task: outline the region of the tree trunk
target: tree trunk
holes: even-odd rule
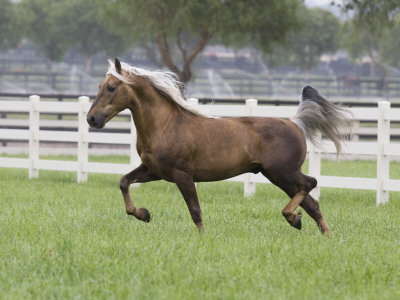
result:
[[[177,45],[181,52],[183,60],[183,66],[180,70],[175,63],[172,58],[166,34],[165,32],[160,32],[156,38],[157,42],[158,49],[160,53],[162,60],[167,67],[178,76],[179,81],[182,83],[181,88],[181,92],[184,92],[185,86],[190,80],[192,78],[191,65],[194,60],[197,56],[204,48],[208,42],[212,37],[212,33],[210,33],[206,30],[202,28],[201,35],[201,39],[190,53],[191,54],[187,55],[187,50],[182,46],[180,36],[181,30],[179,29],[177,33]]]
[[[85,72],[88,76],[90,74],[92,66],[93,56],[91,55],[85,55]]]
[[[54,90],[55,90],[55,84],[53,78],[54,74],[53,76],[52,69],[53,63],[51,59],[47,59],[46,64],[46,71],[47,77],[46,75],[47,84],[48,86]]]

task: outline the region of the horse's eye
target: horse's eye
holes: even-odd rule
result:
[[[117,87],[111,86],[107,86],[107,91],[112,92],[114,92],[116,88]]]

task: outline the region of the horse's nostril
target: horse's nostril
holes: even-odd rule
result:
[[[95,120],[94,116],[88,116],[87,121],[91,126],[95,121]]]
[[[104,117],[101,115],[88,115],[87,117],[87,121],[91,128],[95,128],[99,129],[104,127],[105,123],[104,122]]]

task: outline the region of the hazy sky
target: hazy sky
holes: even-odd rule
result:
[[[306,5],[313,7],[316,6],[320,6],[325,7],[330,5],[331,1],[332,0],[305,0]]]
[[[342,19],[344,19],[348,18],[351,14],[347,15],[342,13],[340,9],[336,6],[332,6],[330,5],[332,1],[333,0],[304,0],[305,4],[309,7],[320,7],[329,10],[338,17]]]

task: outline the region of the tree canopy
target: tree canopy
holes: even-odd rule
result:
[[[51,61],[60,61],[68,50],[75,49],[85,57],[86,61],[86,71],[88,72],[90,68],[92,59],[94,55],[102,51],[115,55],[123,53],[129,41],[116,34],[110,30],[101,17],[99,7],[95,1],[77,0],[64,1],[56,0],[21,0],[20,7],[20,12],[25,16],[26,34],[42,51],[45,56]]]
[[[355,25],[362,27],[367,27],[371,31],[379,31],[386,27],[391,26],[396,18],[400,13],[400,5],[399,0],[332,0],[332,5],[336,5],[343,8],[344,11],[354,13],[353,19]]]
[[[354,59],[366,55],[372,58],[374,64],[382,66],[382,63],[399,66],[398,37],[400,33],[400,0],[331,0],[333,5],[339,5],[345,11],[351,12],[352,19],[346,22],[343,32],[343,36],[339,37],[341,24],[340,20],[327,10],[306,8],[302,0],[149,0],[72,0],[68,1],[58,0],[0,0],[0,51],[16,47],[22,36],[20,28],[25,28],[24,37],[32,41],[50,61],[61,61],[68,50],[75,50],[86,58],[86,71],[89,72],[92,59],[96,54],[103,52],[112,57],[123,54],[129,45],[144,48],[148,56],[160,67],[165,66],[177,74],[180,80],[186,84],[192,77],[192,65],[203,49],[210,44],[221,44],[238,48],[249,47],[263,53],[269,67],[289,62],[297,65],[306,71],[315,66],[321,54],[337,50],[340,37],[343,45]]]
[[[71,41],[70,47],[72,47],[85,57],[86,63],[85,69],[88,74],[89,72],[93,57],[100,52],[104,52],[110,55],[119,55],[123,53],[131,42],[131,41],[112,31],[105,23],[100,13],[100,8],[95,1],[77,0],[70,0],[66,2],[65,12],[70,20],[67,32]]]
[[[291,63],[298,66],[304,71],[308,71],[318,63],[320,56],[324,53],[334,53],[338,48],[340,43],[341,25],[340,20],[329,11],[318,8],[308,9],[304,8],[299,11],[300,18],[305,25],[300,27],[298,31],[289,33],[286,44],[280,45],[274,45],[273,51],[265,55],[269,69],[272,70],[279,65]]]
[[[293,45],[291,51],[294,62],[304,70],[308,70],[315,66],[321,55],[325,52],[333,53],[338,49],[341,26],[339,19],[330,12],[319,8],[312,9],[306,9],[302,10],[302,15],[305,25],[301,31],[292,35],[291,38]]]
[[[21,23],[17,13],[16,6],[9,0],[0,0],[0,50],[6,50],[14,48],[20,40],[22,34],[21,27]]]
[[[385,30],[380,41],[378,48],[379,53],[385,63],[394,67],[400,68],[400,50],[399,52],[400,46],[400,15],[394,21],[393,26]]]
[[[266,50],[270,50],[273,43],[282,42],[288,33],[299,25],[299,20],[297,16],[297,8],[303,4],[297,0],[227,0],[223,1],[207,0],[202,1],[192,0],[121,0],[117,1],[109,0],[99,0],[104,9],[103,13],[109,17],[110,23],[116,30],[125,32],[127,37],[144,38],[156,41],[157,49],[164,64],[171,70],[176,73],[181,81],[185,83],[191,79],[191,65],[196,57],[213,38],[217,38],[228,45],[233,45],[245,40]],[[178,52],[180,57],[174,56],[174,48]]]
[[[347,50],[347,51],[353,59],[360,59],[364,56],[368,56],[371,60],[373,69],[379,67],[385,74],[389,66],[400,68],[400,41],[398,37],[400,36],[400,15],[393,22],[391,26],[383,28],[378,32],[369,30],[367,27],[362,28],[356,25],[354,20],[347,21],[344,26],[345,29],[342,38],[342,47]]]
[[[51,61],[60,61],[63,57],[72,41],[68,33],[72,20],[66,13],[66,4],[64,1],[50,0],[21,0],[20,7],[20,13],[24,15],[26,30],[26,34],[42,51]]]

